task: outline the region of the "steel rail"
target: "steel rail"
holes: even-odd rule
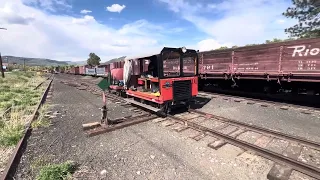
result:
[[[53,74],[51,75],[50,76],[46,78],[47,79],[43,81],[37,85],[34,89],[35,90],[37,90],[43,83],[47,82],[47,80],[51,79],[53,76]]]
[[[22,137],[16,146],[12,154],[11,155],[6,167],[0,179],[1,180],[13,179],[11,178],[13,177],[9,177],[12,172],[14,169],[14,164],[17,163],[18,159],[20,158],[22,154],[20,152],[24,143],[29,136],[31,132],[31,123],[36,119],[38,115],[38,111],[45,101],[50,88],[54,78],[53,75],[51,80],[50,80],[48,85],[43,93],[41,98],[38,104],[37,103],[37,107],[34,111],[29,122],[25,125],[25,129]]]
[[[223,140],[235,146],[242,148],[246,150],[250,150],[255,152],[259,155],[266,158],[278,163],[282,164],[286,164],[290,166],[291,168],[295,170],[306,174],[314,178],[319,179],[320,179],[320,169],[310,165],[297,161],[291,159],[287,157],[271,151],[260,147],[241,140],[232,137],[222,133],[217,130],[212,129],[205,127],[193,122],[186,120],[170,115],[168,117],[175,120],[179,121],[186,125],[205,132],[208,132],[213,136]]]
[[[308,139],[290,135],[269,129],[260,127],[258,126],[245,123],[230,119],[215,115],[199,111],[194,109],[190,109],[189,111],[211,117],[224,122],[230,123],[230,125],[235,124],[233,125],[243,127],[247,130],[249,130],[261,133],[261,132],[285,139],[292,141],[295,141],[305,145],[319,149],[320,149],[320,143],[315,141],[308,140]]]

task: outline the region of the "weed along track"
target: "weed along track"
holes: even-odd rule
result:
[[[53,75],[51,75],[45,80],[40,83],[36,86],[35,86],[34,90],[39,89],[44,86],[45,86],[41,97],[39,101],[34,108],[33,113],[29,116],[24,117],[28,118],[25,125],[21,126],[26,128],[22,129],[23,130],[22,137],[18,139],[17,138],[18,142],[12,152],[6,164],[6,166],[4,170],[1,175],[1,180],[12,179],[13,176],[11,176],[15,173],[16,167],[16,166],[19,162],[22,154],[23,148],[25,146],[27,138],[29,137],[32,130],[32,123],[38,118],[39,114],[39,110],[43,105],[46,101],[46,99],[53,81]],[[11,109],[11,112],[7,112],[6,116],[13,116],[12,111]],[[11,113],[11,115],[8,114]]]

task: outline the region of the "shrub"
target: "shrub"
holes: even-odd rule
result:
[[[53,164],[47,165],[41,168],[39,173],[37,177],[35,178],[38,180],[55,180],[64,179],[62,180],[69,178],[75,170],[75,165],[71,162],[70,161],[60,164]]]

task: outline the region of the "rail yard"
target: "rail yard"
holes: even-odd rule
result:
[[[73,0],[1,0],[0,5],[0,74],[0,180],[199,180],[320,180],[320,0],[273,0],[269,1],[209,0],[95,1]]]
[[[3,179],[40,179],[62,167],[69,167],[65,175],[77,179],[320,179],[320,113],[317,101],[319,94],[316,84],[319,75],[315,65],[300,66],[299,62],[311,61],[308,57],[300,56],[292,60],[285,49],[301,43],[309,47],[318,45],[319,39],[311,39],[258,47],[240,48],[230,52],[219,51],[203,52],[185,48],[163,48],[160,53],[127,58],[99,67],[74,67],[65,72],[48,75],[46,80],[37,85],[35,89],[46,85],[43,94],[28,123],[21,139],[6,160],[7,164],[2,173]],[[253,83],[268,85],[275,83],[279,89],[275,91],[255,91],[249,88],[240,89],[242,93],[267,94],[268,99],[222,94],[217,92],[214,84],[222,81],[223,86],[229,83],[231,89],[240,84]],[[246,64],[248,59],[261,63],[261,56],[264,73],[252,71],[261,69],[260,64],[258,68],[237,68],[235,61]],[[278,94],[291,98],[304,99],[303,103],[290,105],[291,101],[283,102],[273,101]],[[268,67],[265,62],[273,63],[276,58],[279,65],[277,73],[264,69]],[[228,66],[229,72],[224,69],[212,72],[204,64],[209,63],[215,68]],[[49,125],[41,126],[41,122],[35,123],[39,116],[50,120]],[[312,53],[312,62],[316,62],[318,47],[306,51]],[[290,61],[289,70],[284,72],[286,61]],[[298,47],[291,54],[300,53],[302,47]],[[49,107],[45,112],[39,109],[45,104]],[[281,90],[292,89],[288,94]],[[273,54],[273,48],[281,50]],[[291,66],[297,61],[298,67]],[[229,54],[231,61],[227,63]],[[238,58],[244,56],[243,60]],[[298,68],[297,72],[292,70]]]
[[[51,121],[51,126],[44,128],[33,129],[21,146],[22,155],[14,160],[7,175],[7,179],[34,179],[38,173],[40,164],[65,162],[69,160],[77,164],[77,169],[71,177],[78,179],[206,179],[246,179],[319,179],[320,161],[319,140],[320,112],[313,108],[292,106],[236,97],[230,97],[202,92],[199,93],[195,106],[190,108],[189,112],[177,112],[164,118],[159,117],[148,110],[141,108],[129,103],[123,98],[111,93],[106,93],[108,112],[107,117],[115,124],[109,124],[110,128],[100,131],[101,127],[85,129],[82,125],[101,120],[102,90],[96,85],[104,78],[98,77],[62,74],[55,74],[46,102],[50,107],[47,113]]]

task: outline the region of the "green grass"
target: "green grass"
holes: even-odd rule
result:
[[[13,72],[9,74],[6,74],[5,78],[0,78],[0,117],[4,113],[5,110],[11,107],[11,113],[4,117],[1,117],[0,118],[0,146],[13,146],[18,143],[23,134],[24,126],[28,119],[26,115],[30,115],[35,110],[33,106],[39,102],[42,91],[41,89],[35,91],[34,89],[38,84],[44,80],[44,78],[37,76],[35,72]]]
[[[76,167],[73,162],[68,161],[60,164],[50,164],[42,167],[37,177],[36,176],[36,180],[63,180],[71,178],[72,174],[75,171]]]
[[[24,129],[24,124],[26,120],[25,118],[24,120],[24,115],[28,115],[27,111],[29,111],[27,109],[23,108],[18,108],[14,107],[11,109],[10,116],[8,117],[3,117],[0,121],[0,146],[3,146],[7,147],[16,145],[22,137]]]
[[[1,128],[0,131],[0,146],[4,146],[8,147],[9,146],[13,146],[17,144],[21,138],[23,134],[23,125],[21,124],[14,124],[8,125],[3,123]]]
[[[37,118],[38,119],[33,122],[32,121],[31,127],[35,129],[42,127],[49,127],[51,125],[51,121],[45,116],[48,109],[49,108],[48,105],[45,104],[42,106],[41,107],[38,112],[39,112],[39,114]]]
[[[6,75],[6,77],[1,79],[0,84],[1,82],[0,89],[0,112],[4,110],[11,106],[21,106],[19,105],[26,107],[32,105],[34,105],[39,101],[41,93],[41,90],[34,90],[35,86],[45,79],[41,77],[32,72],[13,72],[11,73]]]

